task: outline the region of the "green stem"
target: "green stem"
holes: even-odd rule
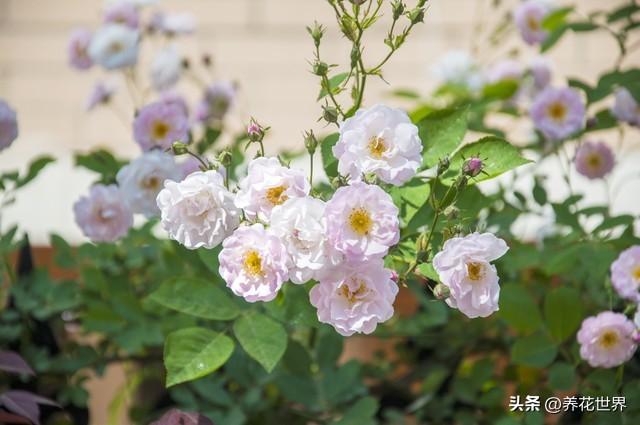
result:
[[[314,163],[314,153],[310,153],[309,155],[310,159],[310,172],[309,181],[311,186],[313,186],[313,181]]]

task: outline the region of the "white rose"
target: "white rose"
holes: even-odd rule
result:
[[[177,83],[181,75],[182,67],[182,59],[175,45],[170,45],[157,53],[151,66],[151,80],[154,88],[158,91],[163,91],[169,89]]]
[[[251,161],[248,167],[247,176],[240,181],[238,193],[236,195],[235,205],[239,208],[243,209],[248,219],[253,220],[258,219],[268,223],[274,206],[283,204],[287,199],[307,196],[310,191],[310,185],[303,171],[284,167],[277,158],[260,157]]]
[[[137,62],[138,52],[139,32],[124,25],[116,24],[108,24],[99,29],[93,36],[90,44],[88,50],[89,55],[94,62],[109,70],[116,69],[133,65]]]
[[[383,105],[376,105],[368,109],[360,109],[355,116],[348,119],[341,125],[339,140],[333,148],[333,154],[338,160],[338,169],[341,174],[347,176],[352,180],[360,180],[363,174],[372,173],[379,177],[382,181],[395,185],[401,185],[413,177],[422,163],[422,143],[419,137],[417,128],[404,111],[387,107]]]
[[[157,196],[163,186],[165,180],[180,180],[182,176],[181,169],[177,166],[172,155],[156,150],[145,153],[120,169],[116,177],[116,179],[124,197],[134,213],[139,213],[143,214],[147,217],[157,216],[159,211],[156,201]]]
[[[194,249],[202,247],[210,249],[218,245],[238,227],[240,219],[240,212],[233,204],[233,194],[226,189],[221,175],[214,170],[204,172],[194,172],[179,183],[169,180],[165,181],[165,187],[158,195],[157,202],[161,212],[161,224],[171,238],[176,240],[189,249]]]
[[[326,228],[323,219],[325,203],[318,199],[310,197],[289,199],[281,205],[274,208],[271,215],[270,231],[284,243],[291,258],[292,265],[289,269],[291,282],[302,284],[316,277],[316,272],[323,268],[327,262],[325,251]]]

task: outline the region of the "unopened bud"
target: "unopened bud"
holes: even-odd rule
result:
[[[221,151],[218,157],[218,162],[222,165],[227,169],[229,168],[229,167],[232,163],[232,154],[230,151],[225,149],[226,150]]]
[[[304,143],[306,148],[309,153],[309,154],[313,155],[315,152],[318,145],[318,141],[312,129],[311,131],[305,132],[304,139]]]
[[[262,126],[258,124],[256,120],[252,118],[247,128],[247,134],[251,142],[257,142],[262,140],[264,136],[264,130]]]
[[[324,105],[326,106],[323,106],[323,119],[329,123],[337,123],[338,119],[338,112],[336,108],[328,105]]]
[[[404,13],[405,7],[405,6],[401,0],[397,0],[392,3],[392,8],[393,18],[394,20],[398,20],[400,16]]]
[[[343,15],[340,20],[340,27],[344,35],[351,41],[355,41],[357,37],[356,38],[357,27],[355,23],[351,17],[346,15]]]
[[[427,251],[428,249],[428,237],[427,233],[422,232],[418,237],[416,241],[416,251],[419,253],[423,253]]]
[[[212,59],[210,55],[208,54],[204,54],[202,57],[202,64],[206,67],[210,67],[212,64]]]
[[[184,143],[180,142],[174,142],[171,147],[171,149],[174,155],[183,155],[188,153],[188,145]]]
[[[319,47],[322,38],[324,34],[324,27],[316,22],[313,23],[315,24],[311,27],[307,27],[307,30],[311,36],[314,41],[315,47]]]
[[[410,12],[408,17],[412,24],[415,24],[420,23],[424,21],[424,18],[425,12],[423,8],[415,8]]]
[[[313,64],[313,73],[316,75],[321,76],[325,76],[327,73],[329,68],[327,64],[321,61],[318,61]]]
[[[443,174],[447,171],[450,165],[450,161],[448,157],[447,157],[440,159],[437,166],[437,175],[439,175],[439,176]]]
[[[472,157],[467,160],[463,166],[463,173],[470,177],[476,177],[482,172],[484,165],[483,161],[478,157]]]
[[[436,299],[443,300],[449,298],[450,294],[450,289],[446,286],[440,283],[435,286],[433,290],[433,294]]]
[[[460,210],[456,207],[452,205],[444,209],[444,213],[448,220],[455,220],[459,218]]]

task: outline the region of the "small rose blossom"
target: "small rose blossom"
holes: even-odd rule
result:
[[[475,59],[468,52],[464,51],[455,50],[449,52],[437,61],[432,68],[432,74],[439,80],[452,85],[463,87],[473,92],[480,90],[483,84],[484,77],[481,72],[481,68]]]
[[[235,101],[237,89],[235,84],[229,81],[220,81],[209,86],[205,92],[203,100],[198,105],[196,116],[199,122],[218,121],[223,119],[232,107]]]
[[[378,258],[370,261],[350,263],[345,263],[320,277],[319,283],[312,288],[309,295],[311,304],[317,308],[317,314],[319,322],[331,324],[339,334],[349,336],[358,333],[370,334],[376,329],[377,325],[390,319],[394,313],[393,304],[398,292],[398,287],[392,279],[392,271],[384,267],[382,259]]]
[[[530,114],[536,128],[548,139],[552,141],[558,141],[566,138],[576,133],[584,128],[585,116],[585,105],[580,95],[575,89],[569,88],[556,88],[548,87],[538,94],[535,99],[531,108]]]
[[[640,301],[640,245],[635,245],[622,252],[612,264],[610,269],[612,285],[620,297],[639,303]]]
[[[289,257],[286,248],[279,238],[266,231],[262,224],[257,223],[252,225],[239,227],[231,236],[224,240],[222,250],[219,255],[220,274],[235,295],[243,297],[247,302],[270,301],[274,299],[288,276]]]
[[[640,106],[628,90],[624,88],[618,88],[615,93],[615,103],[612,109],[612,114],[619,120],[635,126],[640,126]]]
[[[293,283],[303,284],[312,279],[316,279],[316,274],[327,265],[326,246],[325,248],[326,228],[324,218],[325,202],[311,197],[291,198],[273,209],[270,222],[270,231],[284,243],[291,258],[291,264],[289,277]]]
[[[546,2],[538,0],[527,0],[519,5],[515,10],[513,14],[515,23],[524,41],[528,44],[533,45],[542,43],[548,36],[548,32],[541,26],[544,19],[550,11],[550,9]]]
[[[576,170],[581,174],[591,179],[602,178],[612,171],[615,163],[614,155],[610,147],[605,142],[598,142],[586,141],[581,144],[576,153],[575,162]]]
[[[104,13],[103,22],[107,24],[117,24],[124,25],[132,29],[138,29],[140,18],[138,8],[130,2],[122,1],[108,6]]]
[[[159,148],[163,150],[169,149],[174,142],[180,142],[187,143],[189,135],[189,122],[184,110],[180,105],[173,103],[169,103],[162,101],[157,101],[147,105],[140,110],[134,121],[133,126],[134,139],[145,152],[154,148]]]
[[[371,185],[361,182],[355,182],[350,185],[338,188],[331,199],[327,202],[325,212],[328,243],[338,252],[344,255],[348,261],[361,261],[373,258],[380,258],[387,254],[390,247],[398,243],[399,239],[399,226],[398,209],[394,204],[389,194],[376,185]]]
[[[182,72],[182,58],[179,54],[175,45],[169,45],[157,53],[151,65],[151,81],[154,89],[161,92],[169,89],[175,85],[179,80]]]
[[[508,249],[505,241],[490,233],[473,233],[464,237],[455,237],[446,241],[442,250],[433,258],[433,265],[443,285],[447,286],[449,290],[449,296],[445,301],[450,307],[458,309],[469,318],[486,317],[499,309],[498,305],[500,288],[499,279],[496,268],[491,263],[505,254]]]
[[[333,154],[338,160],[338,171],[352,180],[360,180],[364,174],[373,173],[383,181],[398,186],[403,184],[414,176],[422,163],[422,143],[419,137],[417,128],[404,111],[378,104],[368,109],[362,109],[357,112],[354,117],[348,118],[340,127],[340,138],[333,148]]]
[[[133,224],[133,214],[118,187],[114,185],[107,186],[99,184],[91,187],[90,191],[88,196],[83,196],[73,206],[76,222],[86,236],[93,242],[113,242],[125,236]]]
[[[610,311],[605,311],[595,316],[589,317],[583,321],[580,329],[577,335],[577,339],[580,345],[580,356],[593,367],[609,368],[618,366],[629,360],[633,355],[637,347],[633,339],[636,328],[633,322],[624,315]]]
[[[90,56],[88,51],[92,38],[92,34],[88,29],[80,28],[73,31],[71,34],[68,45],[68,60],[71,67],[80,70],[85,70],[91,68],[93,65],[93,61]]]
[[[98,105],[102,105],[108,103],[116,90],[115,85],[101,82],[96,83],[87,100],[86,106],[86,110],[90,111],[96,108]]]
[[[521,79],[524,74],[524,68],[519,62],[509,59],[505,59],[494,64],[489,70],[487,74],[487,79],[489,83],[496,83],[506,81],[517,81]]]
[[[18,136],[18,129],[17,116],[15,110],[6,102],[0,98],[0,152],[10,146]]]
[[[227,190],[220,174],[215,171],[197,172],[191,174],[179,183],[171,180],[165,181],[164,187],[157,196],[157,204],[161,211],[161,224],[171,238],[177,241],[189,249],[205,248],[210,249],[221,243],[226,237],[230,235],[239,224],[241,213],[233,204],[233,194]]]
[[[158,215],[159,211],[156,199],[158,194],[163,187],[165,180],[181,180],[182,175],[172,156],[161,151],[156,151],[145,152],[140,156],[121,168],[117,174],[116,179],[124,197],[129,204],[133,212],[143,214],[148,218]]]
[[[138,58],[139,42],[139,31],[133,30],[126,26],[118,24],[107,24],[96,32],[93,36],[90,44],[88,50],[89,55],[93,61],[108,70],[112,70],[131,66],[136,64]]]
[[[240,181],[235,203],[237,207],[243,209],[248,219],[269,222],[273,208],[284,203],[288,199],[307,196],[310,191],[310,185],[303,171],[298,169],[294,169],[283,166],[277,158],[258,157],[250,162],[246,177]]]

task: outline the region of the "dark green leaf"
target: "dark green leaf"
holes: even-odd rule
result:
[[[56,160],[49,156],[43,156],[33,160],[30,164],[27,171],[26,175],[17,179],[16,184],[17,188],[24,186],[30,182],[37,177],[37,176],[46,166],[55,161]]]
[[[550,337],[543,333],[538,333],[517,339],[511,350],[511,360],[516,364],[533,367],[544,368],[553,362],[557,354],[557,347]]]
[[[461,108],[453,110],[442,110],[430,113],[417,124],[419,128],[419,134],[423,144],[423,167],[428,168],[432,167],[441,159],[451,154],[459,145],[462,141],[467,129],[467,124],[468,108]]]
[[[338,163],[332,151],[333,146],[336,144],[339,138],[339,133],[335,133],[328,136],[322,140],[321,145],[321,152],[324,169],[326,174],[329,179],[336,177],[338,174]]]
[[[583,317],[582,308],[582,304],[580,300],[580,294],[574,289],[567,287],[559,287],[548,293],[545,299],[544,308],[546,322],[549,330],[552,336],[557,342],[561,342],[573,334],[580,324]]]
[[[285,352],[287,345],[287,334],[283,326],[269,317],[259,313],[249,312],[235,321],[233,328],[236,337],[248,355],[260,363],[267,372],[271,372]]]
[[[503,286],[500,296],[500,306],[499,315],[511,326],[520,332],[527,333],[537,330],[542,324],[541,315],[537,305],[532,297],[523,287],[513,284]]]

